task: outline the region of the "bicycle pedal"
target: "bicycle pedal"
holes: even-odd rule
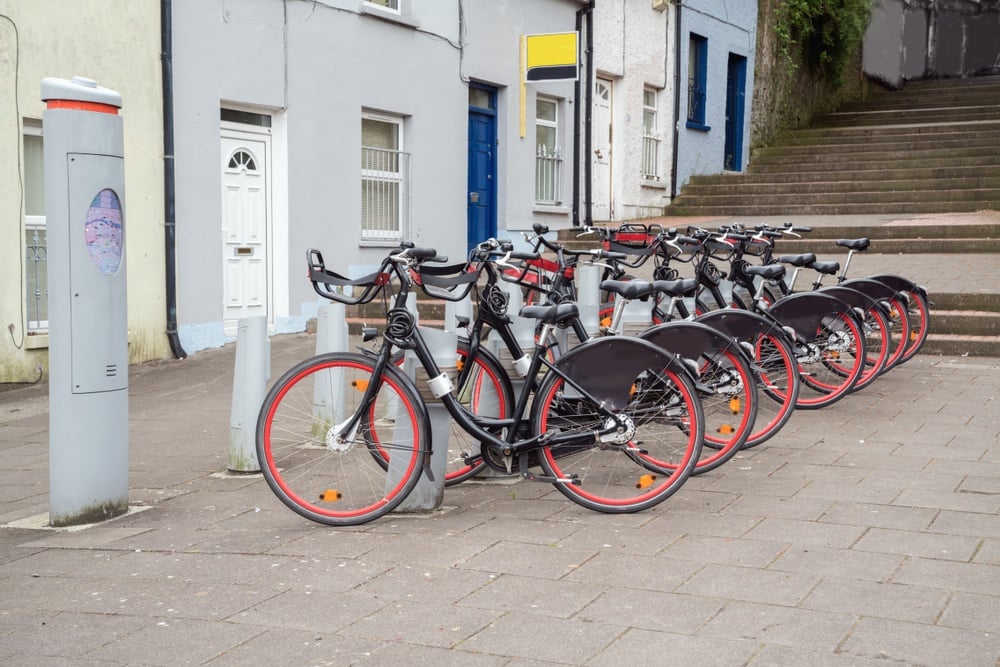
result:
[[[529,472],[523,472],[521,477],[527,481],[550,483],[558,483],[571,484],[579,486],[581,482],[578,475],[572,475],[567,478],[563,478],[544,475],[539,475]]]

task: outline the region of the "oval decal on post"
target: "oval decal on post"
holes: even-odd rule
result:
[[[90,256],[99,271],[106,275],[113,275],[120,267],[123,248],[123,229],[121,203],[117,195],[112,189],[103,189],[93,199],[87,214],[85,228],[85,240]]]

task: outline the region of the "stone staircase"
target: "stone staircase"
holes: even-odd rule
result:
[[[877,226],[838,225],[835,218],[828,224],[817,226],[802,240],[782,239],[776,243],[776,254],[814,252],[822,259],[834,259],[842,262],[846,256],[844,249],[835,245],[835,239],[868,236],[872,242],[867,252],[856,254],[848,272],[852,278],[879,273],[892,273],[910,278],[919,284],[930,283],[931,331],[921,353],[932,354],[1000,357],[1000,282],[1000,216],[995,223],[937,225],[909,224],[903,221]]]
[[[818,116],[810,128],[790,132],[780,144],[754,150],[746,172],[694,177],[665,211],[667,215],[745,216],[750,215],[796,215],[958,212],[1000,208],[1000,75],[965,79],[912,82],[899,91],[877,93],[868,100],[851,103],[832,113]]]
[[[795,224],[811,226],[813,231],[798,240],[786,238],[777,241],[775,254],[816,253],[820,259],[844,261],[847,252],[835,244],[836,239],[866,236],[872,240],[867,252],[855,254],[849,270],[850,278],[881,273],[901,275],[928,287],[931,304],[931,331],[921,354],[1000,357],[1000,214],[967,215],[962,216],[902,216],[897,220],[885,215],[868,225],[854,216],[821,216],[796,218]],[[688,224],[709,228],[739,220],[750,226],[759,220],[777,226],[785,222],[780,216],[772,218],[706,217],[684,218],[668,216],[644,221],[684,230]],[[573,229],[559,232],[559,241],[571,247],[592,248],[596,242],[577,240]],[[802,289],[808,279],[804,273],[798,285]],[[639,270],[638,277],[649,278]]]

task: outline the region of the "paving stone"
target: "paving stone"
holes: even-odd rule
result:
[[[802,603],[803,608],[833,612],[852,613],[858,615],[921,623],[933,623],[946,604],[947,595],[939,590],[921,586],[826,578],[816,587]]]
[[[724,603],[718,599],[645,590],[633,590],[611,589],[601,594],[597,599],[576,615],[576,619],[598,623],[614,619],[627,627],[683,634],[694,634],[723,608]]]
[[[925,491],[908,489],[900,493],[898,497],[893,500],[892,504],[898,506],[934,508],[961,511],[977,512],[992,515],[1000,513],[1000,496],[966,493]]]
[[[934,559],[910,558],[905,561],[893,578],[894,582],[916,585],[944,590],[968,592],[989,595],[1000,596],[1000,566],[975,563],[959,563]]]
[[[816,498],[834,501],[850,499],[856,502],[874,504],[889,504],[900,495],[903,489],[899,487],[876,487],[857,484],[845,484],[833,482],[811,482],[795,495],[807,498]]]
[[[500,616],[500,612],[493,610],[483,610],[465,606],[451,605],[439,605],[409,601],[395,601],[386,605],[379,610],[343,629],[339,634],[366,639],[377,639],[426,646],[449,648],[455,647],[490,625]]]
[[[980,547],[973,558],[974,562],[983,563],[1000,566],[1000,540],[994,540],[988,539],[983,541]]]
[[[391,603],[390,599],[363,593],[335,593],[323,590],[293,589],[259,602],[227,618],[228,622],[268,628],[282,628],[324,634],[333,634],[364,618],[377,613]]]
[[[885,659],[867,659],[839,652],[830,653],[773,645],[766,645],[747,663],[747,667],[885,667],[886,663]]]
[[[736,641],[698,636],[694,637],[677,634],[637,629],[632,629],[624,634],[587,664],[596,667],[620,667],[624,665],[654,664],[659,659],[669,660],[669,664],[686,665],[698,665],[702,667],[728,667],[745,664],[759,649],[756,641]]]
[[[592,559],[596,555],[592,551],[564,548],[554,545],[543,546],[510,542],[501,542],[462,563],[462,568],[497,574],[516,574],[529,573],[535,577],[558,579],[576,570]]]
[[[828,500],[799,497],[777,497],[758,494],[755,492],[742,495],[725,508],[726,513],[751,516],[759,518],[768,517],[807,521],[816,521],[827,512],[832,503]]]
[[[927,529],[937,514],[935,510],[896,507],[891,505],[883,505],[856,503],[846,501],[831,504],[826,511],[818,520],[823,522],[871,527],[892,528],[911,530],[923,530]]]
[[[817,546],[794,546],[785,551],[779,558],[769,565],[769,569],[815,575],[819,577],[877,582],[885,582],[896,572],[904,558],[897,555],[870,553]]]
[[[817,583],[818,577],[790,572],[708,564],[677,589],[679,593],[770,604],[793,606],[799,604],[809,593]]]
[[[851,613],[821,613],[788,607],[738,602],[733,602],[707,624],[701,634],[732,639],[753,639],[769,645],[781,645],[821,652],[825,654],[834,653],[856,622],[856,616]]]
[[[965,667],[995,667],[1000,653],[1000,637],[970,630],[961,630],[914,623],[863,618],[842,647],[843,652],[867,658],[880,658],[884,660],[913,665],[961,665]]]
[[[872,528],[851,548],[862,551],[872,551],[950,560],[968,561],[980,546],[980,540],[976,538],[965,538],[928,533]]]
[[[1000,540],[1000,516],[988,516],[976,513],[948,511],[940,511],[928,530],[948,534],[975,536],[981,536]]]
[[[976,630],[988,633],[1000,633],[1000,596],[991,596],[960,592],[952,595],[937,624],[943,626],[955,628]]]
[[[351,590],[383,600],[419,600],[437,604],[448,604],[453,603],[486,586],[493,580],[493,576],[486,573],[455,568],[441,568],[405,563],[400,563],[383,573],[368,580]]]
[[[863,533],[865,529],[855,526],[774,518],[766,518],[747,533],[746,538],[773,541],[791,545],[813,545],[846,548],[854,544]]]
[[[626,589],[634,589],[670,592],[674,590],[702,567],[700,563],[674,560],[662,557],[651,557],[602,552],[579,567],[566,576],[566,580]]]
[[[122,640],[138,630],[151,624],[151,619],[138,616],[51,612],[24,611],[11,610],[0,614],[0,655],[37,655],[62,658],[67,660],[78,659],[107,643]],[[21,663],[8,661],[3,664],[14,665]]]
[[[169,667],[180,664],[198,665],[208,661],[251,639],[263,631],[255,627],[179,618],[160,621],[155,624],[148,625],[122,638],[88,652],[85,657],[125,664],[159,665]],[[183,659],[178,657],[178,647],[183,647]]]
[[[457,646],[460,650],[569,664],[587,664],[618,637],[624,630],[623,626],[585,622],[571,619],[547,618],[542,621],[535,615],[518,613],[508,613]]]
[[[384,645],[399,647],[396,643],[383,642],[309,632],[275,628],[267,630],[236,646],[205,664],[211,667],[272,667],[276,665],[321,665],[325,663],[341,665],[371,664],[372,656],[381,654],[377,652]],[[415,658],[420,655],[420,647],[409,645],[408,649],[413,651]],[[470,659],[467,664],[474,665],[479,664]],[[488,666],[496,663],[480,663]]]
[[[500,576],[491,575],[487,582],[459,600],[459,604],[473,607],[564,618],[571,618],[606,591],[608,587],[604,586],[560,580],[556,581],[532,577],[505,574]]]
[[[674,559],[753,567],[764,567],[784,551],[787,546],[771,541],[761,541],[745,538],[739,539],[699,535],[685,535],[663,551],[662,555]]]

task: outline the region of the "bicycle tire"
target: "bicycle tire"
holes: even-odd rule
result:
[[[505,418],[512,412],[515,400],[514,392],[509,376],[496,356],[481,346],[472,361],[475,367],[465,377],[454,393],[455,398],[473,414],[484,417]],[[481,456],[473,463],[466,462],[480,452],[480,442],[467,433],[452,420],[451,436],[448,445],[449,449],[445,483],[446,487],[456,485],[481,473],[487,465]],[[469,342],[460,338],[457,353],[459,363],[468,364]]]
[[[832,317],[826,318],[819,326],[815,337],[812,341],[798,344],[796,356],[803,388],[812,392],[801,391],[795,409],[816,409],[832,405],[851,392],[864,370],[866,354],[865,340],[860,323],[850,310],[845,310]]]
[[[774,335],[762,334],[752,341],[753,361],[757,369],[757,381],[759,389],[768,400],[759,401],[754,430],[743,445],[744,450],[755,447],[775,436],[787,422],[793,413],[801,390],[801,382],[794,350],[783,338]]]
[[[292,367],[269,389],[256,423],[256,449],[262,472],[269,487],[286,506],[305,518],[325,525],[340,526],[359,525],[376,519],[396,508],[416,485],[425,467],[430,446],[431,429],[426,409],[412,382],[392,365],[385,366],[377,396],[361,418],[354,436],[344,443],[335,437],[335,428],[357,412],[365,389],[375,379],[373,359],[356,353],[330,353],[309,358]],[[376,425],[387,429],[380,434],[373,434]],[[392,457],[385,454],[386,448],[392,448]],[[384,465],[385,458],[391,459],[391,465]],[[386,437],[390,427],[394,436]]]
[[[690,362],[696,370],[696,378],[705,424],[705,440],[700,457],[692,473],[696,475],[713,470],[732,458],[745,443],[753,431],[758,408],[758,391],[754,373],[742,350],[730,337],[700,322],[680,321],[655,326],[641,333],[640,337]]]
[[[637,376],[633,394],[624,410],[635,425],[635,433],[625,443],[547,446],[540,450],[539,462],[546,474],[558,480],[576,479],[576,483],[556,480],[555,487],[568,498],[585,508],[606,513],[630,513],[644,510],[656,505],[675,493],[689,477],[698,460],[704,437],[704,420],[695,385],[683,374],[668,369],[647,371]],[[579,431],[591,432],[604,426],[596,405],[572,391],[558,374],[550,373],[544,379],[535,396],[531,422],[534,433]]]
[[[909,320],[909,329],[907,337],[907,346],[900,358],[898,363],[905,363],[918,353],[926,341],[930,330],[930,312],[928,300],[921,291],[915,289],[907,292],[909,303],[907,309],[907,313]]]

